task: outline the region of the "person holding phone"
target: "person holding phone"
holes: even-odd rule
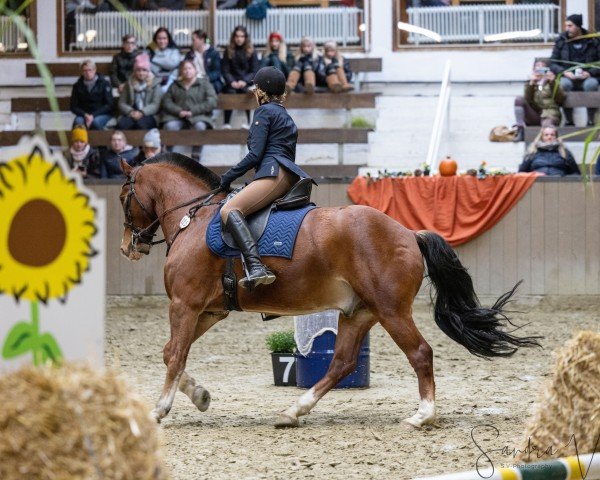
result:
[[[556,76],[549,68],[547,59],[536,59],[528,81],[524,87],[524,95],[516,97],[514,107],[516,121],[515,126],[519,128],[515,141],[524,141],[524,126],[556,126],[560,125],[561,119],[560,107],[563,103],[566,97],[563,89],[559,85],[556,89]]]

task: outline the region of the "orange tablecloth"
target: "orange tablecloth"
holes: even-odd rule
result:
[[[348,189],[348,195],[354,203],[373,207],[385,213],[410,229],[435,231],[446,239],[453,247],[467,242],[493,227],[523,196],[534,182],[538,174],[534,173],[519,173],[505,176],[490,176],[481,180],[470,176],[385,178],[374,182],[364,177],[356,177]]]

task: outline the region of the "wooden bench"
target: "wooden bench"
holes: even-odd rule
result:
[[[245,146],[248,136],[248,130],[240,129],[230,130],[210,130],[197,132],[188,130],[174,131],[168,131],[162,130],[160,134],[163,145],[170,146],[236,145]],[[368,133],[372,130],[361,128],[321,128],[317,129],[298,129],[298,144],[338,144],[338,164],[343,164],[343,144],[368,144]],[[109,145],[112,131],[88,131],[89,143],[96,147]],[[0,146],[11,146],[17,144],[21,136],[29,132],[19,131],[2,131],[0,135]],[[141,146],[146,130],[131,130],[124,132],[127,138],[128,144]],[[59,131],[44,131],[49,145],[60,145]],[[65,136],[69,139],[70,132],[65,132]]]
[[[357,91],[360,89],[360,74],[371,72],[382,72],[382,58],[356,57],[358,58],[348,58],[351,70],[355,73],[355,87]],[[46,66],[50,72],[55,77],[76,77],[80,76],[80,68],[79,63],[72,62],[70,63],[60,62],[62,63],[47,63]],[[26,78],[39,78],[40,74],[36,63],[26,63]],[[111,62],[97,62],[96,65],[98,73],[108,76],[111,74]],[[74,79],[59,84],[67,85],[73,83]]]
[[[288,109],[346,109],[348,120],[350,110],[358,108],[375,108],[377,93],[362,93],[348,93],[340,94],[322,93],[310,95],[300,94],[293,94],[288,97],[285,104]],[[49,98],[45,97],[20,97],[11,99],[11,113],[26,113],[31,112],[35,113],[35,128],[41,128],[41,113],[51,111]],[[219,94],[217,108],[231,110],[252,110],[256,108],[256,101],[253,95],[235,94]],[[70,97],[57,97],[59,111],[69,112],[70,108]]]

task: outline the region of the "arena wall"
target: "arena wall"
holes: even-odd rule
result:
[[[519,291],[521,295],[600,295],[600,181],[584,185],[580,178],[540,178],[517,206],[492,229],[469,243],[457,248],[458,253],[472,275],[479,295],[500,295],[520,280],[525,280]],[[120,183],[98,183],[90,186],[100,197],[107,199],[107,294],[112,295],[164,294],[162,269],[165,261],[165,245],[154,247],[150,255],[135,263],[130,262],[121,256],[119,248],[123,230],[123,212],[119,201]],[[320,206],[347,205],[351,203],[346,194],[347,182],[320,180],[320,185],[313,190],[313,200]]]

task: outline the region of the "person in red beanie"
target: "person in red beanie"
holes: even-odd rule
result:
[[[260,67],[267,67],[271,66],[276,68],[282,72],[287,80],[287,78],[293,67],[295,62],[293,54],[287,50],[287,46],[282,35],[278,32],[273,32],[269,35],[266,48],[261,60]]]

